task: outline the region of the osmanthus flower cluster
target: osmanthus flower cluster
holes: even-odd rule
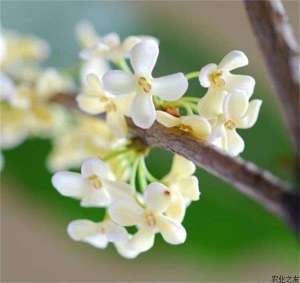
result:
[[[122,41],[115,32],[100,36],[89,22],[81,22],[76,26],[75,34],[81,49],[78,62],[65,70],[36,67],[38,62],[46,56],[49,49],[44,41],[33,37],[25,37],[15,34],[8,36],[4,32],[0,39],[1,61],[1,115],[1,149],[18,145],[29,135],[45,136],[53,140],[53,148],[47,160],[48,168],[54,173],[52,183],[56,190],[64,196],[77,199],[82,207],[95,207],[105,211],[103,219],[96,222],[86,219],[73,220],[68,226],[67,231],[72,240],[84,242],[102,250],[111,242],[121,255],[132,259],[153,247],[157,233],[168,243],[175,245],[184,243],[187,235],[183,223],[187,206],[200,198],[198,179],[194,176],[196,168],[192,162],[179,155],[174,155],[170,172],[160,179],[152,175],[147,165],[147,159],[152,149],[130,134],[126,120],[131,119],[136,126],[147,130],[156,122],[165,127],[180,131],[195,138],[199,143],[206,142],[233,156],[239,155],[244,149],[244,141],[236,130],[250,128],[256,123],[262,101],[257,99],[250,100],[254,90],[255,80],[249,76],[232,73],[235,69],[248,65],[248,59],[244,53],[236,50],[229,53],[218,64],[209,64],[191,73],[177,72],[158,77],[154,75],[156,62],[159,58],[159,40],[151,36],[129,36]],[[196,78],[207,91],[204,95],[191,96],[188,92],[189,80]],[[62,93],[76,103],[77,110],[62,106],[57,99]]]

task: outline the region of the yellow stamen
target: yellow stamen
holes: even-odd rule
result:
[[[95,175],[92,175],[88,177],[89,184],[90,184],[92,188],[96,189],[100,189],[102,187],[102,183],[99,177]]]
[[[228,121],[225,121],[224,125],[227,129],[232,130],[236,128],[236,123],[235,122],[231,120],[226,120]]]
[[[153,213],[150,212],[146,214],[145,217],[145,218],[147,225],[151,226],[149,227],[154,227],[156,225],[156,221],[155,217]]]
[[[150,92],[152,87],[148,80],[144,77],[140,77],[138,80],[138,84],[142,90],[146,93],[149,93]]]
[[[216,70],[218,71],[213,72],[209,75],[209,79],[212,84],[218,87],[222,87],[226,84],[225,83],[224,79],[222,79],[223,72],[220,70]]]

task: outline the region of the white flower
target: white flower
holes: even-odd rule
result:
[[[131,239],[132,239],[132,235],[128,234],[128,238],[127,241],[123,242],[115,242],[114,244],[119,254],[124,257],[128,259],[133,259],[137,257],[140,253],[140,251],[136,249],[134,249],[130,243]]]
[[[109,71],[109,67],[106,61],[101,58],[92,58],[92,59],[85,61],[84,60],[80,69],[80,75],[81,83],[84,87],[85,84],[87,84],[87,78],[89,74],[95,74],[98,78],[102,78],[105,72]]]
[[[14,94],[16,90],[15,84],[14,83],[8,76],[1,72],[0,73],[0,101],[2,101],[4,100],[9,102],[10,99]]]
[[[171,101],[179,99],[186,91],[188,87],[188,82],[183,73],[178,73],[158,78],[153,78],[152,73],[158,57],[159,51],[158,44],[153,40],[145,40],[134,46],[130,53],[130,61],[134,71],[134,75],[124,71],[118,70],[109,71],[104,75],[103,80],[104,88],[109,92],[118,95],[122,94],[135,93],[135,96],[131,106],[131,113],[130,115],[136,125],[142,128],[150,128],[154,122],[156,117],[156,113],[153,101],[152,100],[152,96],[158,96],[162,99]]]
[[[112,200],[120,197],[125,198],[129,197],[133,192],[131,188],[127,184],[122,182],[112,181],[112,174],[101,160],[94,158],[90,158],[83,162],[81,169],[81,174],[72,172],[65,171],[57,172],[52,178],[52,184],[62,195],[79,199],[81,200],[81,206],[88,207],[105,207],[111,204]]]
[[[76,220],[69,223],[67,230],[68,233],[71,238],[76,241],[80,241],[88,243],[97,248],[103,249],[106,248],[109,242],[118,242],[122,243],[128,240],[128,237],[126,229],[116,224],[110,220],[105,220],[102,222],[98,223],[88,220]]]
[[[211,127],[207,119],[198,115],[190,115],[177,117],[163,111],[157,111],[157,121],[164,126],[169,128],[171,127],[175,127],[194,136],[196,138],[203,141],[207,140],[209,135],[211,131]]]
[[[106,120],[109,126],[112,130],[118,137],[122,137],[126,136],[127,132],[127,126],[124,114],[125,115],[128,111],[129,105],[131,99],[130,95],[121,97],[116,97],[107,93],[103,90],[102,85],[100,81],[96,75],[90,74],[87,78],[88,82],[84,91],[76,98],[79,106],[82,110],[87,112],[91,114],[97,114],[106,113]]]
[[[262,102],[261,100],[255,99],[249,102],[248,95],[241,91],[237,90],[225,96],[223,107],[223,115],[220,115],[213,125],[213,130],[209,139],[216,145],[220,147],[231,155],[235,156],[241,153],[244,149],[244,142],[243,140],[236,131],[237,128],[245,129],[249,128],[253,126],[257,120],[259,112]]]
[[[41,74],[37,81],[36,89],[37,91],[37,95],[38,95],[44,98],[48,98],[52,96],[56,95],[60,93],[67,93],[71,92],[74,88],[73,82],[71,80],[64,77],[55,69],[53,68],[48,68]]]
[[[166,211],[166,215],[180,222],[183,220],[185,212],[186,207],[190,204],[191,201],[195,201],[199,200],[200,194],[198,180],[196,176],[193,176],[196,170],[194,163],[190,161],[179,155],[174,155],[172,166],[170,172],[163,178],[162,182],[167,185],[171,194],[171,202],[169,206]]]
[[[85,48],[90,48],[96,45],[96,44],[99,39],[99,37],[94,27],[90,22],[86,20],[82,20],[76,25],[75,30],[75,34],[78,41],[81,46]]]
[[[118,34],[114,33],[110,33],[102,37],[99,37],[96,43],[92,46],[81,51],[80,53],[80,57],[85,60],[89,60],[92,58],[103,58],[108,59],[115,63],[120,63],[123,59],[128,57],[129,53],[134,46],[138,43],[145,39],[153,40],[159,42],[154,37],[146,36],[128,36],[122,43]]]
[[[248,64],[248,59],[243,52],[235,50],[227,54],[218,65],[214,64],[208,64],[200,70],[199,78],[200,84],[204,87],[209,88],[205,96],[200,99],[198,105],[198,110],[200,115],[210,119],[214,118],[218,115],[222,114],[224,97],[229,92],[231,92],[237,89],[243,90],[249,99],[253,93],[255,85],[255,81],[251,76],[232,74],[230,71]]]
[[[164,214],[171,201],[171,196],[167,187],[159,183],[153,183],[148,185],[144,194],[144,204],[143,206],[132,200],[126,199],[116,200],[109,208],[109,213],[113,221],[123,226],[129,226],[136,225],[138,229],[137,233],[133,235],[128,244],[133,250],[142,252],[146,251],[152,247],[154,243],[155,233],[161,233],[164,240],[171,244],[180,244],[184,242],[186,238],[186,232],[184,227],[179,222],[172,219]]]

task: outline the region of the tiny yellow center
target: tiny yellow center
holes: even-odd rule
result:
[[[152,87],[149,81],[144,77],[139,77],[138,82],[139,87],[141,88],[143,92],[148,93],[150,92]]]
[[[145,219],[148,226],[153,227],[156,225],[156,220],[154,214],[151,212],[145,214]]]
[[[178,129],[185,132],[190,133],[194,132],[193,131],[191,126],[183,124],[179,124],[181,125],[178,125]]]
[[[223,80],[222,78],[223,72],[220,70],[216,70],[218,71],[212,72],[209,76],[209,81],[215,86],[219,87],[223,87],[225,84],[224,78]]]
[[[102,187],[102,183],[99,177],[95,175],[92,175],[88,177],[89,184],[90,184],[92,188],[96,189],[100,189]]]
[[[235,122],[231,120],[226,120],[228,121],[225,121],[224,125],[227,129],[232,130],[236,128],[236,123]]]

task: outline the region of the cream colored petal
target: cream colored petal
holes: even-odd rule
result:
[[[164,100],[171,101],[177,100],[178,99],[184,95],[188,88],[188,81],[186,77],[185,77],[183,73],[177,73],[153,79],[152,81],[152,85],[151,94],[159,97]]]
[[[209,75],[217,70],[217,65],[212,63],[210,64],[208,64],[202,68],[201,69],[199,73],[199,81],[201,85],[201,86],[206,88],[210,87],[211,83],[209,79]]]
[[[131,107],[131,110],[130,115],[133,120],[134,124],[141,128],[146,129],[150,128],[153,124],[156,118],[156,113],[153,101],[152,102],[152,97],[151,95],[143,94],[137,94],[133,100]]]
[[[127,136],[128,130],[126,120],[124,116],[125,115],[123,115],[117,111],[111,111],[106,114],[106,120],[110,128],[115,135],[120,138],[125,137]]]
[[[255,100],[250,101],[249,106],[246,113],[242,119],[238,121],[237,127],[239,128],[243,128],[245,129],[250,128],[256,123],[259,113],[262,104],[262,100],[255,99]]]
[[[113,200],[123,199],[128,198],[133,198],[133,195],[135,191],[133,187],[129,186],[127,183],[119,181],[112,181],[105,179],[107,180],[103,180],[104,185],[107,189]]]
[[[86,207],[106,207],[111,204],[112,199],[111,198],[107,190],[103,188],[98,189],[90,188],[85,194],[80,202],[81,206]]]
[[[131,226],[140,224],[143,220],[143,214],[144,212],[142,208],[134,201],[127,199],[123,199],[113,202],[112,204],[109,208],[109,213],[113,221],[123,226]]]
[[[168,175],[164,178],[168,183],[171,183],[176,181],[181,178],[187,177],[191,175],[195,172],[196,168],[196,165],[195,167],[194,163],[179,155],[175,154],[173,158],[172,166],[170,171]]]
[[[164,111],[156,111],[156,120],[161,124],[166,127],[174,127],[179,125],[180,124],[180,120],[179,118],[172,115]]]
[[[139,254],[140,253],[139,251],[134,249],[129,245],[129,241],[124,243],[122,242],[115,243],[115,246],[119,254],[124,257],[128,259],[132,259],[136,258]]]
[[[171,201],[171,193],[169,189],[167,187],[160,183],[156,182],[149,184],[146,189],[144,194],[145,204],[148,210],[149,209],[158,212],[162,212],[166,210],[166,208],[170,205]]]
[[[116,104],[118,111],[119,112],[124,115],[128,117],[130,116],[130,109],[133,99],[135,96],[135,94],[133,93],[131,94],[119,96],[116,96],[114,99],[114,103]]]
[[[107,238],[110,242],[126,242],[128,239],[128,234],[125,228],[111,221],[104,221],[102,224],[106,234]]]
[[[252,94],[253,94],[255,86],[255,80],[253,77],[244,75],[239,75],[227,73],[225,77],[225,89],[230,93],[238,89],[245,92],[247,95],[249,99]]]
[[[130,239],[128,244],[131,249],[136,251],[143,252],[144,252],[152,248],[153,244],[154,246],[155,235],[154,231],[152,229],[140,228],[136,234],[135,233],[131,239]]]
[[[77,241],[81,241],[89,237],[96,235],[99,231],[99,224],[97,223],[95,223],[89,220],[76,220],[71,222],[70,222],[67,228],[67,231],[69,235],[73,240]]]
[[[183,197],[184,197],[193,201],[195,201],[199,200],[200,195],[198,178],[195,176],[188,176],[190,177],[183,178],[179,180],[177,184],[176,184]]]
[[[176,221],[181,223],[183,221],[186,209],[185,202],[182,195],[181,194],[176,187],[175,189],[172,189],[172,198],[171,203],[166,210],[165,215]]]
[[[132,49],[130,53],[130,61],[136,75],[141,76],[146,76],[146,77],[150,76],[153,70],[157,60],[159,52],[159,48],[157,43],[155,41],[151,40],[143,40],[143,41],[135,45]]]
[[[226,71],[230,71],[244,66],[248,65],[248,58],[242,51],[236,50],[229,52],[221,61],[218,66],[218,68],[223,70]]]
[[[133,75],[120,70],[113,70],[106,72],[102,78],[103,82],[104,89],[113,94],[118,95],[123,95],[131,93],[135,90],[136,84],[136,79]]]
[[[201,140],[207,140],[209,135],[211,131],[211,127],[207,119],[198,115],[187,115],[189,116],[185,116],[181,117],[181,123],[192,128],[192,135]]]
[[[245,146],[244,143],[243,139],[240,136],[235,130],[227,130],[227,151],[230,155],[235,156],[239,155],[242,151],[243,152]]]
[[[102,58],[91,58],[93,59],[83,62],[83,63],[80,69],[80,75],[81,83],[84,85],[88,84],[87,77],[90,74],[95,74],[98,78],[102,79],[103,76],[105,72],[107,72],[109,69],[108,63]]]
[[[178,222],[175,221],[168,217],[161,215],[158,220],[158,224],[157,224],[164,240],[170,244],[174,244],[175,245],[184,243],[186,239],[186,231],[184,227]]]
[[[107,178],[109,174],[109,171],[107,167],[104,162],[97,158],[88,158],[90,159],[86,159],[82,164],[81,169],[81,173],[84,178],[87,178],[94,175],[98,176],[101,178]]]
[[[217,118],[215,117],[223,113],[223,103],[226,93],[225,91],[219,91],[214,88],[210,88],[207,92],[203,97],[199,99],[198,106],[198,110],[200,115],[203,116],[208,119]]]
[[[109,46],[110,47],[114,47],[120,45],[120,38],[118,34],[116,33],[110,33],[102,37],[100,38],[102,39],[100,39],[102,43]]]
[[[58,192],[64,196],[66,196],[76,198],[81,198],[88,187],[87,183],[82,176],[78,173],[63,171],[54,174],[52,178],[52,183],[55,188]]]
[[[88,113],[93,115],[102,113],[106,111],[106,103],[103,103],[99,98],[99,96],[91,96],[83,94],[81,94],[76,97],[76,100],[80,109]]]
[[[248,108],[249,103],[247,95],[243,92],[237,90],[234,92],[230,93],[225,97],[224,102],[224,107],[223,105],[224,111],[224,115],[226,120],[232,120],[235,122],[241,119],[245,114]]]

